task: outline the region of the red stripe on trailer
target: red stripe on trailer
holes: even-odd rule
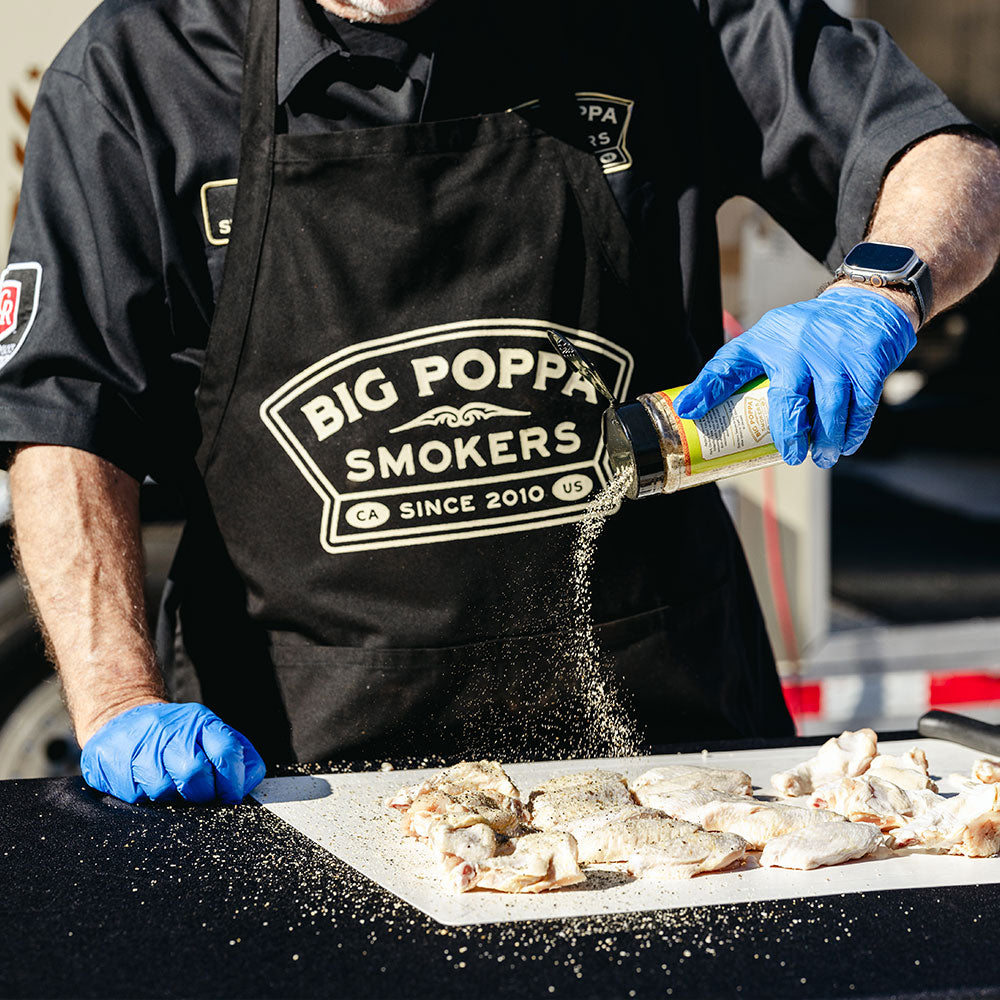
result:
[[[781,683],[786,704],[794,720],[810,717],[818,717],[822,715],[822,684],[818,682],[803,683],[792,680]]]
[[[1000,701],[1000,675],[984,672],[974,673],[930,674],[928,697],[931,709],[949,705],[983,702]]]

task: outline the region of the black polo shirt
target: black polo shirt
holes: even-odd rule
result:
[[[884,172],[898,152],[922,136],[966,121],[873,22],[842,20],[817,0],[620,0],[611,6],[591,0],[551,0],[528,9],[498,0],[441,0],[412,21],[392,27],[361,26],[328,15],[312,0],[278,0],[280,14],[277,95],[283,128],[294,131],[374,127],[500,111],[547,98],[553,109],[565,97],[567,135],[592,147],[628,223],[648,281],[683,303],[683,315],[706,353],[721,339],[715,210],[734,193],[750,196],[777,218],[807,250],[833,267],[862,235]],[[52,442],[95,452],[133,474],[170,480],[198,445],[193,405],[231,228],[232,185],[238,177],[241,51],[249,0],[106,0],[77,32],[44,77],[31,125],[20,208],[0,297],[0,443]],[[691,378],[664,357],[662,371],[644,374],[652,389]]]

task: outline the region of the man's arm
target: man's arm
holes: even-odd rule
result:
[[[20,448],[10,468],[16,550],[52,657],[62,681],[75,731],[81,746],[112,717],[139,705],[166,701],[163,683],[150,643],[143,593],[143,557],[139,526],[139,483],[110,463],[85,451],[66,447],[38,445]]]
[[[139,483],[112,464],[83,450],[59,446],[34,445],[19,449],[10,468],[15,536],[21,564],[54,662],[60,673],[77,736],[83,748],[81,767],[85,780],[95,788],[129,801],[170,799],[179,796],[189,800],[237,802],[264,777],[265,765],[249,741],[200,704],[167,704],[162,678],[150,644],[143,598],[143,560],[139,524]]]
[[[905,292],[838,281],[817,298],[772,310],[745,333],[721,348],[674,403],[680,416],[697,420],[753,378],[766,373],[771,383],[768,395],[772,436],[786,463],[802,463],[811,446],[814,463],[826,469],[861,445],[871,425],[885,380],[916,343],[917,305]],[[910,246],[928,264],[933,284],[935,313],[956,304],[990,273],[1000,253],[1000,149],[980,135],[938,133],[917,143],[898,160],[884,179],[867,238]]]
[[[911,246],[931,270],[934,298],[931,316],[954,306],[988,277],[1000,253],[1000,150],[992,141],[976,133],[938,133],[919,142],[901,156],[884,179],[866,237],[870,241]],[[884,288],[880,291],[907,311],[916,326],[917,314],[911,295]],[[851,281],[839,281],[830,287],[850,287]]]

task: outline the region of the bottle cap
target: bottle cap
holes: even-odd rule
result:
[[[639,401],[606,411],[604,422],[604,437],[613,473],[617,474],[622,469],[628,470],[626,495],[631,499],[654,492],[660,492],[664,471],[664,462],[658,433],[645,407]]]

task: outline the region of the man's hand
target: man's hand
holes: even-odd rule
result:
[[[771,310],[753,327],[721,348],[689,387],[678,396],[674,406],[681,417],[699,419],[746,383],[766,372],[771,384],[768,394],[771,434],[784,461],[791,465],[802,463],[811,445],[814,462],[821,468],[830,468],[842,454],[852,454],[864,440],[873,419],[885,380],[917,342],[912,324],[904,311],[885,296],[859,288],[837,287],[814,299]]]
[[[192,703],[174,704],[154,703],[130,709],[108,721],[84,744],[81,760],[83,778],[94,788],[128,802],[184,800],[201,803],[218,800],[227,803],[237,803],[263,779],[266,765],[248,740],[203,705]]]
[[[772,435],[785,461],[793,465],[804,460],[811,438],[815,463],[826,468],[859,446],[867,432],[885,380],[913,346],[914,303],[906,293],[889,287],[870,292],[855,283],[841,280],[816,299],[771,311],[746,333],[722,348],[675,404],[682,417],[699,417],[753,377],[766,371],[773,381],[769,396]],[[986,137],[972,133],[935,133],[909,148],[885,175],[866,240],[912,247],[929,267],[933,283],[934,313],[955,305],[989,275],[1000,253],[1000,149]]]

